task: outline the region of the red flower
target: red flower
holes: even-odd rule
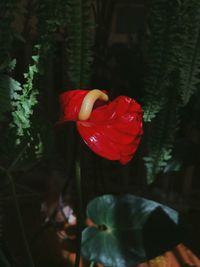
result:
[[[85,101],[86,97],[90,91],[86,90],[74,90],[63,93],[60,97],[61,108],[62,108],[64,114],[58,123],[63,123],[67,121],[76,121],[77,128],[85,143],[97,154],[109,160],[118,160],[123,164],[129,163],[136,151],[141,139],[143,133],[142,124],[142,110],[139,104],[134,100],[126,96],[120,96],[108,103],[97,101],[97,105],[91,111],[89,118],[84,119],[80,119],[80,111],[82,108],[82,102]],[[107,97],[104,90],[104,95],[103,100],[107,100],[106,97]]]

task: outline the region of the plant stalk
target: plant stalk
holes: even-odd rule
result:
[[[9,171],[1,167],[0,168],[4,173],[5,173],[9,180],[11,187],[13,197],[16,211],[19,224],[21,230],[22,236],[24,242],[25,248],[27,255],[29,263],[28,266],[30,267],[34,267],[33,259],[30,250],[29,245],[27,240],[26,235],[22,218],[19,204],[17,195],[15,186],[12,175],[11,174]]]
[[[95,265],[95,263],[93,262],[91,262],[89,267],[94,267]]]
[[[82,197],[81,180],[81,174],[80,167],[80,163],[77,159],[76,164],[76,183],[77,195],[78,199],[77,212],[77,249],[76,254],[75,263],[74,267],[79,267],[80,263],[81,251],[82,233],[83,225],[83,210]]]

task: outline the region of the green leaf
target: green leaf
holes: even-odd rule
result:
[[[124,267],[131,266],[155,257],[170,249],[180,242],[180,232],[178,226],[179,215],[176,211],[159,203],[128,194],[123,196],[105,195],[96,198],[89,203],[87,209],[87,215],[95,225],[87,227],[83,232],[82,247],[82,255],[90,261],[101,263],[105,266],[114,267]]]
[[[16,63],[16,59],[14,59],[10,61],[9,66],[9,70],[12,71],[15,69]]]
[[[69,5],[73,8],[69,12],[69,22],[68,26],[69,36],[67,47],[68,53],[68,60],[70,63],[67,70],[69,78],[74,87],[79,88],[86,88],[90,85],[91,71],[91,64],[93,60],[93,55],[92,48],[94,44],[94,32],[90,28],[92,24],[91,9],[92,1],[90,0],[86,1],[80,0],[73,1],[69,0]]]
[[[173,159],[172,157],[172,160],[168,162],[168,163],[164,169],[164,173],[173,172],[177,172],[181,170],[183,163],[180,159],[175,159],[177,158]]]
[[[18,98],[18,96],[17,92],[21,90],[22,90],[20,83],[9,76],[10,75],[3,74],[0,77],[0,96],[1,100],[0,113],[0,120],[3,120],[5,115],[12,110],[12,105],[11,103],[12,99]],[[14,62],[13,63],[14,65]]]
[[[167,166],[174,148],[174,142],[177,136],[177,133],[181,125],[180,120],[182,117],[182,108],[188,104],[193,94],[197,91],[200,80],[200,9],[200,2],[196,0],[184,1],[150,0],[148,20],[148,28],[149,32],[147,40],[147,52],[149,60],[148,73],[145,84],[145,89],[143,109],[145,122],[152,122],[149,128],[147,139],[147,155],[145,158],[145,164],[147,172],[147,182],[152,183],[157,177],[158,173],[174,170],[179,170],[182,166],[178,162],[168,167]]]
[[[9,72],[13,70],[14,70],[14,69],[16,65],[16,59],[11,60],[10,58],[5,58],[3,61],[3,58],[0,64],[0,71],[9,71]]]

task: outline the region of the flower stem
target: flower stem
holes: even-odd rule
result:
[[[82,197],[81,180],[81,174],[80,167],[80,163],[77,159],[76,164],[76,184],[78,201],[77,210],[77,227],[78,231],[77,238],[77,247],[75,263],[74,267],[79,267],[80,263],[81,249],[82,233],[83,223],[82,202]]]
[[[19,204],[17,195],[15,186],[12,175],[11,174],[9,171],[1,167],[0,168],[4,173],[5,173],[9,180],[11,187],[13,197],[16,211],[19,224],[21,230],[22,236],[24,243],[27,255],[29,262],[29,267],[34,267],[33,259],[30,250],[29,245],[27,240],[26,235],[22,218]]]

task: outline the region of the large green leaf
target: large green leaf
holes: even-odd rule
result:
[[[115,267],[126,267],[134,265],[161,254],[170,249],[180,242],[180,230],[178,227],[178,223],[179,217],[177,211],[153,201],[127,194],[120,196],[106,195],[96,198],[89,203],[87,209],[87,215],[95,225],[93,226],[89,226],[83,231],[82,246],[82,255],[90,261],[102,263],[104,266]]]

